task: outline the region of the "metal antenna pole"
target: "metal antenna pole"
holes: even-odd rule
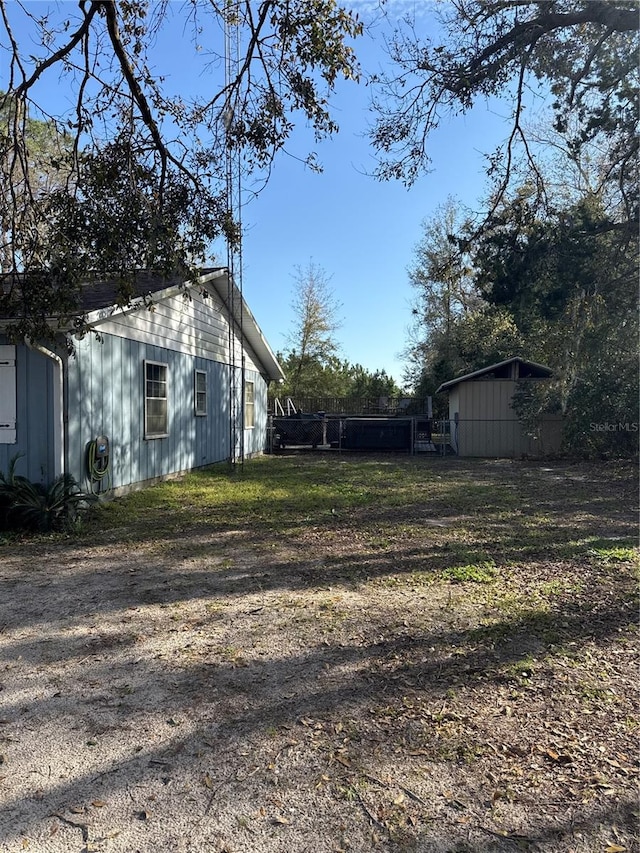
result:
[[[227,209],[237,232],[237,243],[227,238],[228,293],[227,297],[228,315],[229,381],[229,425],[230,461],[233,466],[244,461],[244,425],[238,421],[243,411],[244,387],[244,362],[242,270],[241,207],[241,180],[240,153],[232,138],[232,131],[237,101],[237,91],[228,100],[225,110],[226,148],[225,152]],[[228,3],[224,20],[225,54],[225,87],[228,92],[237,78],[239,66],[240,22],[238,3],[232,8]],[[240,382],[238,378],[237,351],[240,346]],[[239,308],[239,322],[236,318],[236,312]]]

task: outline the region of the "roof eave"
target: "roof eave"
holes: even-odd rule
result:
[[[88,312],[84,319],[88,325],[95,326],[112,319],[116,315],[126,315],[146,307],[146,299],[150,298],[152,302],[161,301],[189,290],[196,286],[202,286],[218,276],[223,276],[226,271],[222,268],[202,275],[193,281],[183,281],[178,284],[173,284],[161,290],[155,291],[147,296],[137,296],[124,306],[114,304]]]
[[[168,299],[197,287],[210,289],[220,298],[228,311],[229,279],[227,268],[221,267],[202,274],[192,281],[184,281],[150,293],[148,297],[142,296],[134,298],[126,305],[113,304],[87,312],[83,317],[85,324],[92,329],[99,329],[100,325],[109,321],[118,316],[124,316],[146,308],[148,298],[153,303]],[[238,298],[238,307],[234,307],[234,321],[241,324],[247,341],[255,353],[269,380],[277,382],[285,380],[285,375],[277,359],[237,286],[233,282],[234,296]],[[72,322],[60,325],[58,318],[52,317],[50,321],[58,323],[60,334],[73,334],[74,327]],[[0,318],[0,328],[12,322],[7,318]]]
[[[234,318],[235,322],[242,325],[243,332],[249,344],[260,361],[269,380],[275,382],[284,381],[285,375],[276,357],[263,334],[254,316],[237,286],[231,281],[234,297],[238,299],[240,304],[240,313],[234,305]],[[221,299],[230,314],[232,312],[228,304],[230,280],[226,269],[221,269],[220,274],[216,273],[204,276],[202,283],[211,287]]]
[[[510,358],[486,367],[461,376],[443,383],[437,388],[435,393],[439,393],[442,391],[448,390],[452,387],[464,381],[468,381],[502,367],[506,365],[517,361],[530,366],[547,373],[547,377],[536,377],[539,378],[551,378],[553,374],[552,370],[546,366],[523,358],[519,356],[515,356]]]

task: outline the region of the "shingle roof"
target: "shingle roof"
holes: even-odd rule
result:
[[[111,279],[103,278],[90,281],[80,286],[79,301],[75,314],[81,315],[118,305],[121,299],[118,280],[115,276]],[[127,281],[127,291],[132,301],[142,299],[172,287],[185,286],[185,277],[176,274],[165,276],[153,271],[140,270],[135,273],[132,282]],[[2,285],[13,288],[13,300],[8,304],[4,304],[5,313],[0,316],[4,319],[14,319],[20,315],[20,285],[23,277],[13,275],[0,277],[0,294]],[[223,267],[213,267],[200,270],[200,276],[222,271]]]
[[[81,313],[88,313],[92,311],[116,305],[119,299],[118,284],[116,280],[98,280],[81,286]],[[137,271],[132,286],[131,299],[137,299],[153,295],[168,288],[184,285],[184,278],[177,275],[165,277],[150,271]],[[213,272],[221,268],[201,270],[202,274]]]

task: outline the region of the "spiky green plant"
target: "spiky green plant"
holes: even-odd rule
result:
[[[61,475],[48,486],[31,482],[28,478],[15,474],[15,467],[20,455],[12,457],[6,476],[0,471],[0,526],[6,529],[23,529],[41,532],[66,529],[76,522],[81,511],[97,500],[96,496],[82,491],[73,476],[66,473]]]

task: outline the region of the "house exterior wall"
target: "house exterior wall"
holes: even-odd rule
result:
[[[87,451],[89,443],[100,435],[106,435],[110,443],[111,481],[113,488],[119,488],[222,461],[230,457],[231,428],[230,419],[230,365],[144,342],[105,334],[100,342],[90,335],[78,343],[75,357],[69,361],[67,393],[69,417],[68,430],[68,470],[78,481],[87,485]],[[145,360],[168,365],[168,436],[161,438],[145,438],[144,412],[145,396]],[[266,428],[266,382],[254,369],[245,368],[245,377],[254,383],[256,391],[256,423],[253,429],[243,430],[242,380],[240,367],[236,367],[237,411],[237,451],[249,455],[263,451]],[[207,415],[195,415],[195,370],[204,372],[207,377]]]
[[[99,324],[100,331],[112,335],[129,338],[196,356],[200,356],[225,364],[230,364],[229,328],[225,308],[216,294],[204,297],[201,293],[193,292],[190,298],[180,294],[155,303],[152,310],[140,310],[124,314],[117,314]],[[244,351],[245,363],[248,368],[258,371],[258,360],[245,343]],[[234,362],[240,365],[243,355],[243,349],[239,334],[234,335]]]
[[[10,392],[16,394],[16,426],[14,443],[0,443],[0,471],[6,473],[12,458],[17,455],[21,457],[16,464],[16,473],[35,482],[50,483],[56,476],[56,464],[54,440],[54,408],[53,399],[54,387],[53,374],[55,367],[53,361],[39,352],[24,345],[16,345],[15,350],[15,384]],[[9,345],[9,341],[0,334],[0,345]],[[8,388],[0,387],[0,395],[7,392]]]
[[[153,311],[140,310],[123,315],[117,314],[97,324],[101,339],[90,333],[75,343],[75,355],[59,350],[64,362],[64,435],[65,469],[85,488],[91,487],[87,469],[88,446],[98,435],[109,437],[111,484],[116,490],[231,458],[231,370],[235,371],[236,456],[249,456],[263,452],[266,440],[267,416],[267,380],[261,375],[258,357],[239,340],[238,329],[235,334],[234,367],[230,365],[229,328],[220,300],[195,294],[190,301],[178,296],[155,303]],[[38,351],[23,345],[16,347],[16,444],[0,444],[0,470],[6,471],[13,455],[24,453],[16,472],[42,483],[52,482],[57,473],[56,453],[62,451],[59,427],[56,433],[54,393],[61,397],[56,384],[57,362]],[[161,438],[145,438],[145,360],[168,365],[168,436]],[[207,415],[195,414],[195,370],[205,372],[207,379]],[[244,381],[254,382],[254,427],[244,429]]]
[[[246,378],[254,382],[255,398],[255,423],[253,428],[243,430],[244,443],[243,452],[246,456],[258,455],[264,452],[267,439],[268,384],[259,373],[253,370],[245,371]],[[239,410],[243,412],[243,407]]]

